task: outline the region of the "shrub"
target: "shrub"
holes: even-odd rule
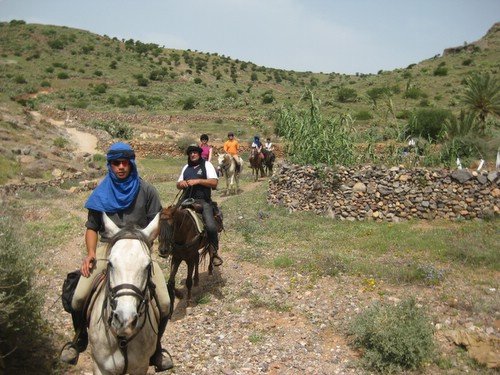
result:
[[[262,94],[262,104],[269,104],[274,102],[275,100],[272,90],[268,90]]]
[[[422,138],[435,140],[439,139],[444,129],[447,120],[452,120],[453,116],[450,110],[437,108],[423,108],[417,110],[411,115],[408,128],[410,135],[422,137]]]
[[[355,345],[364,349],[363,361],[368,368],[382,372],[398,372],[409,369],[413,370],[421,368],[424,363],[431,359],[434,351],[433,330],[429,319],[422,310],[417,307],[414,299],[409,299],[396,306],[376,304],[357,316],[349,327],[349,331],[353,336]]]
[[[54,39],[56,40],[51,40],[47,42],[48,46],[55,50],[60,50],[64,49],[64,42],[58,39]]]
[[[417,99],[421,97],[424,97],[425,95],[422,90],[418,87],[414,86],[411,86],[407,88],[404,94],[404,98],[415,99]]]
[[[108,87],[109,86],[105,83],[101,83],[97,85],[96,85],[93,90],[93,93],[97,94],[101,94],[105,93]]]
[[[94,71],[94,75],[99,77],[103,75],[103,72],[99,70],[95,70],[97,71]]]
[[[198,77],[197,76],[194,80],[195,85],[196,84],[200,84],[202,83],[202,79]]]
[[[65,72],[60,72],[57,74],[57,78],[60,79],[68,79],[69,77],[69,75]]]
[[[436,68],[433,73],[434,76],[446,76],[448,74],[448,70],[447,68],[443,66],[440,66]]]
[[[463,66],[468,66],[472,64],[473,63],[473,59],[472,58],[468,58],[462,61],[462,63]]]
[[[131,139],[133,135],[133,130],[128,123],[120,123],[114,120],[107,121],[95,120],[87,124],[91,127],[96,129],[100,129],[105,131],[113,137],[116,138],[127,139]]]
[[[190,110],[195,108],[196,104],[196,99],[192,96],[190,96],[186,98],[182,100],[181,99],[182,109],[185,110]]]
[[[139,86],[146,87],[148,86],[149,82],[147,78],[140,76],[141,77],[137,77],[137,82]]]
[[[336,96],[337,100],[342,103],[350,102],[354,102],[356,100],[357,96],[355,89],[342,86],[342,87],[338,88]]]
[[[28,81],[24,78],[25,77],[21,75],[17,75],[14,79],[15,82],[19,84],[26,84],[27,82]]]
[[[23,227],[12,225],[12,219],[2,215],[0,222],[1,226],[0,241],[0,330],[1,334],[0,345],[0,351],[3,361],[1,370],[11,374],[50,373],[50,362],[46,359],[54,356],[54,349],[51,345],[51,337],[42,337],[49,334],[46,325],[41,316],[43,301],[41,293],[33,284],[33,277],[37,272],[38,263],[37,258],[39,251],[36,240],[29,244],[21,239],[30,237],[19,232]]]
[[[69,142],[68,140],[62,137],[58,137],[54,139],[53,144],[55,146],[59,148],[64,148]]]
[[[49,81],[44,80],[44,81],[41,82],[40,86],[43,87],[51,87],[51,85]]]

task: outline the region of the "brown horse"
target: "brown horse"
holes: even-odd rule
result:
[[[161,256],[166,257],[171,256],[171,265],[168,283],[169,290],[174,290],[176,297],[182,299],[183,295],[181,291],[175,288],[175,278],[179,267],[182,261],[186,262],[187,268],[186,284],[187,290],[187,303],[191,304],[191,290],[194,282],[194,286],[197,286],[199,282],[199,264],[209,253],[210,259],[208,269],[209,276],[213,274],[213,248],[209,245],[207,236],[205,231],[200,233],[194,220],[190,213],[179,205],[174,205],[163,209],[160,214],[159,252]]]
[[[252,171],[252,177],[255,174],[254,180],[256,181],[258,180],[259,170],[260,172],[260,176],[264,178],[264,170],[263,159],[258,151],[255,147],[253,147],[250,154],[249,160]]]
[[[263,164],[264,166],[265,172],[267,176],[271,176],[273,173],[273,168],[275,160],[275,154],[271,151],[267,150],[263,150],[264,156]]]

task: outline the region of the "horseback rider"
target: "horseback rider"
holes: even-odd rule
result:
[[[209,138],[207,134],[202,134],[200,137],[200,148],[203,150],[201,156],[204,160],[211,162],[212,158],[212,147],[208,144]]]
[[[70,364],[76,364],[80,353],[86,349],[88,342],[87,326],[84,314],[84,306],[97,276],[106,270],[107,264],[106,255],[107,243],[110,239],[105,237],[105,230],[102,217],[103,211],[120,228],[132,224],[145,228],[155,217],[162,208],[157,190],[150,184],[140,178],[137,169],[134,150],[127,144],[120,142],[111,145],[107,153],[107,163],[108,173],[92,193],[85,204],[88,211],[88,218],[86,224],[85,241],[87,252],[80,269],[82,276],[79,280],[71,303],[73,324],[75,331],[74,339],[63,347],[60,357],[61,361]],[[157,372],[164,371],[173,367],[172,359],[164,354],[160,342],[169,318],[170,308],[170,298],[162,271],[157,263],[153,262],[152,280],[156,286],[155,290],[158,298],[160,313],[156,351],[150,360],[150,365],[154,365]],[[101,241],[98,247],[98,237]]]
[[[201,158],[202,149],[195,144],[189,146],[186,151],[188,158],[188,162],[183,168],[181,172],[176,185],[179,190],[184,190],[181,200],[192,198],[203,207],[202,215],[209,241],[213,251],[213,261],[215,266],[220,266],[223,262],[222,258],[218,255],[219,244],[217,226],[214,216],[214,208],[212,204],[211,194],[211,190],[216,188],[218,183],[218,177],[215,169],[210,162]]]
[[[236,163],[237,170],[239,171],[241,168],[242,161],[238,154],[239,150],[239,145],[238,141],[234,138],[234,133],[229,131],[228,135],[228,139],[224,144],[223,149],[224,147],[224,151],[232,156]]]
[[[274,147],[273,143],[272,143],[270,138],[268,137],[266,140],[265,144],[264,145],[264,150],[269,151],[267,152],[271,152],[274,151]]]
[[[263,150],[263,146],[258,135],[255,135],[251,147],[256,149],[257,152],[260,158],[263,159],[264,157]]]

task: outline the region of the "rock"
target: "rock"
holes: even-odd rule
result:
[[[353,187],[352,190],[355,192],[366,192],[367,188],[365,184],[361,182],[357,182]]]
[[[473,177],[471,173],[468,170],[464,169],[458,169],[454,171],[453,171],[451,175],[452,178],[461,183],[463,183],[469,180]]]

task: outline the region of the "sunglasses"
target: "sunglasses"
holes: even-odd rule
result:
[[[123,165],[125,167],[129,166],[130,162],[130,161],[126,159],[124,160],[114,160],[110,161],[110,164],[116,167]]]

